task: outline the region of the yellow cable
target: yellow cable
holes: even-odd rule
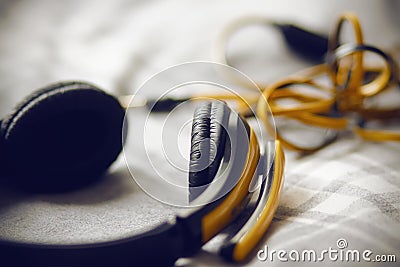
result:
[[[398,132],[393,132],[389,131],[379,130],[364,129],[358,126],[354,127],[354,132],[363,139],[365,140],[378,142],[387,141],[394,141],[399,142],[400,140],[400,133]]]
[[[331,69],[331,76],[336,86],[341,86],[346,82],[349,71],[351,71],[351,75],[350,80],[348,83],[348,88],[344,89],[355,90],[355,94],[360,94],[359,89],[364,77],[363,66],[363,53],[359,52],[351,57],[351,63],[346,62],[342,62],[341,65],[339,61],[337,66],[338,70],[334,69]],[[328,48],[328,54],[332,54],[340,45],[340,39],[344,23],[347,22],[352,26],[356,44],[363,44],[363,36],[360,22],[358,18],[355,14],[347,12],[341,15],[338,20],[334,28],[329,37]]]

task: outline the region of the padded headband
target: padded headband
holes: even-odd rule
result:
[[[225,149],[226,137],[227,133],[226,130],[229,118],[230,111],[227,105],[221,101],[210,101],[195,110],[192,124],[191,145],[189,175],[189,200],[192,201],[203,191],[195,187],[205,186],[210,183],[211,183],[219,168]]]
[[[64,82],[51,85],[37,91],[24,100],[2,122],[0,133],[2,145],[2,155],[7,181],[31,191],[52,192],[73,189],[92,182],[102,174],[117,157],[123,146],[122,132],[125,111],[115,98],[94,86],[83,82]]]

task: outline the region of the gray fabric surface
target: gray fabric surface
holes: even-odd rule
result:
[[[381,46],[390,47],[400,40],[397,19],[387,1],[237,1],[99,1],[44,1],[0,1],[0,114],[4,115],[20,98],[41,86],[58,80],[75,79],[90,81],[115,94],[133,93],[147,78],[166,67],[186,61],[213,60],[211,51],[218,32],[229,22],[244,15],[257,14],[285,21],[295,21],[319,31],[328,32],[339,13],[346,9],[357,12],[361,19],[367,41]],[[370,249],[376,254],[395,254],[400,262],[400,145],[393,143],[379,144],[363,142],[351,135],[345,135],[342,139],[312,156],[300,157],[295,153],[288,152],[284,193],[276,216],[266,236],[261,243],[260,249],[266,244],[272,249],[322,249],[336,246],[337,238],[346,238],[351,249]],[[75,243],[108,240],[140,232],[172,216],[177,208],[164,205],[148,196],[134,183],[121,156],[102,180],[94,186],[80,191],[57,195],[26,195],[0,187],[0,238],[30,242]],[[232,50],[236,56],[232,59],[236,66],[257,80],[270,81],[307,66],[283,48],[278,40],[273,42],[262,34],[256,38],[248,38]],[[224,236],[219,236],[194,258],[178,264],[193,266],[219,266],[225,264],[214,253]],[[246,266],[287,265],[279,261],[261,262],[255,256]],[[137,174],[146,176],[146,170],[140,167],[140,155],[131,155],[138,163]],[[324,262],[339,266],[345,263]]]

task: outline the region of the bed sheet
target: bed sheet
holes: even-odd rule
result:
[[[37,88],[54,81],[75,79],[89,81],[114,94],[129,94],[135,92],[146,79],[167,67],[184,62],[200,60],[214,61],[213,48],[216,37],[225,25],[242,16],[255,14],[282,21],[296,22],[321,32],[329,32],[338,14],[346,10],[354,11],[361,17],[367,42],[390,48],[400,40],[400,34],[394,1],[255,1],[129,1],[125,0],[105,1],[40,1],[0,1],[0,115],[6,114],[19,99]],[[292,251],[338,249],[339,241],[347,245],[347,249],[371,250],[374,254],[394,254],[400,262],[400,145],[395,143],[381,144],[361,141],[347,132],[336,142],[313,155],[303,156],[287,151],[284,191],[274,220],[251,260],[242,264],[248,266],[280,266],[294,263],[257,258],[257,251],[263,249]],[[133,182],[121,156],[104,178],[93,187],[60,195],[28,195],[5,188],[0,188],[0,238],[5,239],[40,242],[71,243],[101,241],[130,235],[144,230],[173,215],[177,210],[149,197]],[[237,66],[256,80],[273,81],[307,65],[295,57],[283,47],[278,39],[272,41],[261,34],[260,40],[249,38],[233,50],[238,53],[233,59]],[[210,242],[194,258],[177,261],[178,266],[231,266],[215,254],[225,235],[220,235]],[[345,262],[326,259],[324,265],[379,265],[379,262]],[[141,155],[133,155],[139,166]],[[145,176],[146,170],[139,167],[137,171]],[[296,263],[308,267],[308,261]],[[266,50],[259,42],[265,42]]]

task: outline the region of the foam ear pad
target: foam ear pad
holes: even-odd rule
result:
[[[228,124],[230,109],[226,104],[220,101],[210,101],[195,110],[192,127],[190,160],[189,171],[189,184],[190,200],[194,200],[201,192],[201,190],[194,188],[197,187],[207,185],[214,179],[221,163],[222,158],[224,154],[227,132],[225,128]]]
[[[6,176],[11,183],[22,187],[26,190],[45,192],[71,190],[90,183],[97,179],[111,164],[117,157],[123,146],[122,133],[125,111],[116,99],[93,85],[82,82],[63,82],[48,86],[32,94],[17,106],[2,122],[0,131],[2,155]]]

